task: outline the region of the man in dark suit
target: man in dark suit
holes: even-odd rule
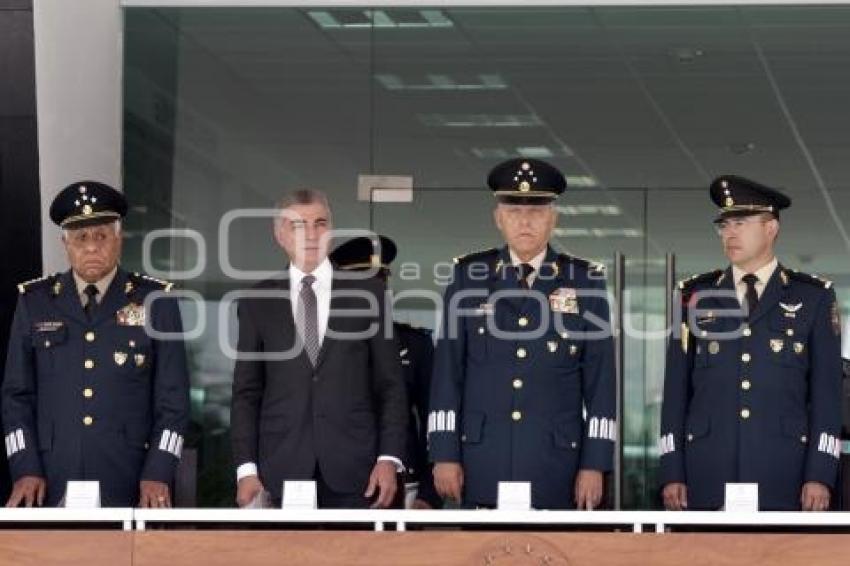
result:
[[[71,270],[19,285],[20,295],[11,332],[2,399],[6,451],[15,483],[7,506],[57,505],[62,500],[68,480],[99,480],[102,506],[170,507],[172,481],[182,450],[189,414],[189,382],[183,340],[160,339],[147,330],[179,334],[183,331],[177,301],[159,296],[146,304],[149,294],[167,292],[172,285],[137,273],[128,273],[118,266],[122,246],[121,219],[128,209],[124,196],[113,188],[97,182],[77,182],[62,190],[51,205],[50,218],[60,226]]]
[[[375,278],[351,277],[334,271],[327,257],[332,214],[324,193],[302,189],[282,199],[275,223],[275,237],[292,262],[281,277],[265,280],[254,287],[255,294],[240,299],[238,352],[233,385],[231,431],[237,474],[237,504],[245,507],[265,488],[274,502],[281,500],[283,480],[316,480],[319,507],[341,508],[389,507],[395,495],[405,444],[407,409],[401,366],[387,322],[384,302],[386,286]]]
[[[444,297],[443,325],[435,356],[428,427],[428,435],[437,492],[470,507],[495,507],[499,481],[530,482],[532,507],[595,509],[603,497],[603,474],[611,469],[617,435],[614,355],[603,269],[587,261],[554,251],[548,244],[556,223],[555,198],[567,188],[563,175],[554,167],[540,160],[513,159],[494,167],[487,180],[498,201],[493,215],[507,245],[459,258]]]
[[[395,321],[393,327],[400,360],[403,368],[408,401],[410,405],[408,432],[404,461],[405,471],[400,477],[400,489],[393,507],[404,507],[407,492],[413,493],[410,507],[418,509],[442,508],[442,502],[433,485],[432,466],[428,460],[426,429],[434,348],[430,331]],[[329,255],[332,262],[340,270],[369,272],[386,282],[391,274],[391,265],[397,254],[397,245],[389,237],[376,235],[372,237],[359,237],[349,240],[338,247]]]
[[[713,182],[709,191],[720,212],[714,221],[730,266],[679,283],[682,309],[681,327],[668,347],[659,447],[661,455],[660,476],[665,507],[673,510],[690,509],[713,510],[724,506],[725,483],[758,483],[760,510],[828,510],[832,491],[835,487],[840,454],[841,392],[840,324],[835,295],[830,282],[779,265],[773,249],[779,230],[779,211],[790,206],[790,199],[780,192],[741,177],[724,175]]]

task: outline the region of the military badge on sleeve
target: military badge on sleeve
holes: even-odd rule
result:
[[[130,303],[116,313],[117,324],[123,326],[145,326],[145,312],[143,306],[134,303]]]
[[[575,288],[559,288],[552,292],[549,297],[550,308],[554,312],[558,312],[566,314],[578,314],[578,306],[576,292]]]

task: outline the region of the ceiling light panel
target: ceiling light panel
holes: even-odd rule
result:
[[[423,77],[413,78],[406,78],[394,74],[383,73],[375,75],[375,80],[387,90],[394,91],[481,91],[504,90],[509,86],[499,74],[484,74],[465,76],[452,76],[448,74],[428,74]]]
[[[397,10],[312,10],[307,12],[309,17],[322,29],[407,28],[452,28],[454,23],[443,10],[409,10],[399,9]]]

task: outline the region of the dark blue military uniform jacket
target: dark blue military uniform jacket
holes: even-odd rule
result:
[[[405,380],[408,401],[411,411],[409,416],[406,448],[403,460],[406,469],[405,480],[418,483],[417,497],[435,508],[442,507],[442,501],[436,492],[433,482],[432,466],[428,460],[426,430],[434,349],[430,331],[415,328],[403,323],[393,323]]]
[[[452,282],[445,294],[445,304],[432,381],[431,407],[428,422],[431,457],[434,462],[461,462],[465,473],[464,498],[465,505],[496,505],[498,481],[530,481],[534,508],[569,508],[574,506],[574,481],[577,469],[610,470],[618,428],[615,418],[615,372],[613,343],[609,325],[609,310],[603,272],[580,259],[549,251],[530,291],[519,289],[518,277],[506,247],[467,256],[456,265]],[[498,335],[506,330],[514,336]],[[460,306],[460,316],[452,312]]]
[[[83,309],[71,271],[19,286],[21,291],[12,326],[2,394],[2,408],[6,451],[14,481],[28,475],[47,478],[47,505],[55,506],[63,498],[67,480],[99,480],[103,506],[136,506],[140,480],[171,482],[181,452],[189,415],[189,382],[183,340],[155,340],[146,333],[145,323],[158,332],[181,333],[182,327],[177,301],[171,297],[157,299],[145,306],[145,298],[150,292],[167,288],[164,283],[119,269],[90,321]]]
[[[813,480],[834,487],[840,454],[841,386],[840,332],[835,295],[828,282],[778,266],[765,288],[755,310],[745,320],[734,291],[731,268],[716,271],[680,283],[683,308],[682,322],[689,323],[687,331],[677,330],[668,347],[659,447],[661,456],[660,483],[682,482],[687,484],[689,509],[718,509],[724,505],[726,482],[758,482],[761,510],[799,510],[802,484]]]

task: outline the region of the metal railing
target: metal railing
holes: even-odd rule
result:
[[[850,512],[805,513],[801,512],[767,512],[747,513],[690,511],[680,512],[649,511],[530,511],[482,510],[340,510],[323,509],[309,510],[275,509],[154,509],[110,508],[92,509],[35,508],[0,509],[0,527],[9,525],[96,524],[100,527],[111,524],[126,531],[143,531],[151,526],[212,525],[240,527],[253,524],[276,525],[298,524],[319,526],[344,524],[365,526],[375,531],[406,531],[408,527],[437,526],[445,527],[490,526],[494,528],[539,526],[544,527],[562,526],[572,530],[588,527],[616,532],[645,533],[665,533],[671,527],[728,527],[732,530],[743,527],[770,529],[779,528],[850,530]]]

